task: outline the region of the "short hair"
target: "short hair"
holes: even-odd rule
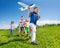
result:
[[[35,6],[34,9],[39,8]]]
[[[11,24],[14,24],[14,21],[11,21]]]
[[[20,16],[23,17],[25,16]]]

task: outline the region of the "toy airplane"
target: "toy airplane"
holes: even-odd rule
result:
[[[24,11],[28,9],[28,7],[32,8],[36,6],[35,4],[27,5],[21,2],[18,2],[19,6],[20,5],[24,7],[18,8],[22,11]]]

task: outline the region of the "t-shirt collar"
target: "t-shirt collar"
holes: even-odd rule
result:
[[[37,14],[37,13],[33,11],[33,13]]]

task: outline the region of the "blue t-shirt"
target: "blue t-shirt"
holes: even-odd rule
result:
[[[30,23],[32,23],[36,25],[36,23],[38,19],[38,14],[34,12],[31,12],[30,15]]]

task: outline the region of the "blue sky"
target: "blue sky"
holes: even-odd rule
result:
[[[10,24],[11,19],[12,20],[16,23],[18,23],[19,20],[22,15],[24,15],[26,19],[27,18],[28,18],[27,10],[22,12],[23,11],[21,11],[17,8],[23,7],[17,4],[18,1],[19,1],[24,3],[28,5],[32,4],[36,4],[39,8],[39,15],[41,16],[41,20],[60,20],[60,0],[4,0],[0,0],[0,24]]]

